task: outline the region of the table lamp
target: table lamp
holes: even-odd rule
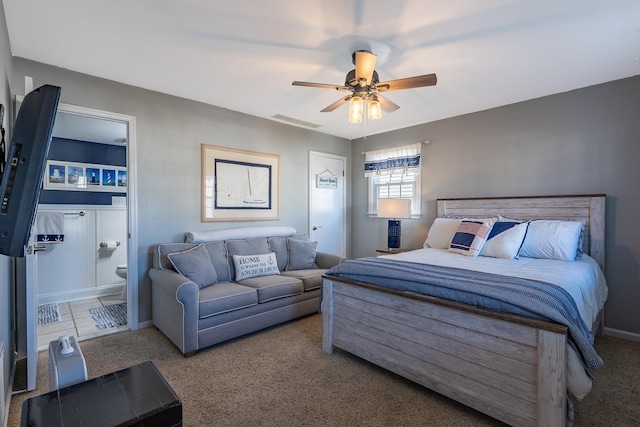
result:
[[[400,249],[401,231],[400,219],[405,218],[411,218],[411,199],[378,199],[378,205],[377,218],[389,218],[388,225],[388,249]]]

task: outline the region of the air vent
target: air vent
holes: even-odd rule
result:
[[[316,124],[297,119],[283,115],[279,114],[273,116],[273,118],[290,123],[296,125],[314,129],[321,127],[321,125]]]

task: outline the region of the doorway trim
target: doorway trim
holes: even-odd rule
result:
[[[92,118],[115,121],[127,124],[127,220],[128,233],[127,256],[127,326],[132,330],[139,329],[138,296],[138,261],[137,257],[138,245],[138,220],[137,197],[137,161],[136,130],[136,118],[133,116],[101,110],[69,104],[59,103],[58,111]]]

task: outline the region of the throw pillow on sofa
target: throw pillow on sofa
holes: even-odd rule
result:
[[[172,253],[168,254],[167,257],[173,265],[176,271],[186,277],[194,283],[201,289],[217,283],[217,275],[212,263],[208,252],[203,243],[193,248],[182,252]]]
[[[315,262],[316,254],[317,242],[300,240],[290,238],[287,240],[288,254],[288,264],[285,271],[289,271],[305,269],[315,269],[319,268]]]
[[[232,255],[236,274],[235,280],[238,281],[254,277],[270,275],[278,275],[280,272],[278,267],[275,253],[267,253],[269,254],[251,255]]]
[[[233,260],[233,255],[246,255],[267,254],[271,252],[267,238],[252,238],[248,239],[235,239],[226,241],[227,253],[227,259],[230,269],[230,278],[236,278],[235,268]]]

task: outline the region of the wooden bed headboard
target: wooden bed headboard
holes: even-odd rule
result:
[[[605,262],[605,203],[606,195],[602,194],[595,195],[555,196],[514,197],[492,198],[455,198],[437,199],[437,217],[460,217],[479,218],[500,215],[509,218],[525,220],[547,219],[582,221],[586,226],[584,239],[583,250],[596,260],[604,272]]]

